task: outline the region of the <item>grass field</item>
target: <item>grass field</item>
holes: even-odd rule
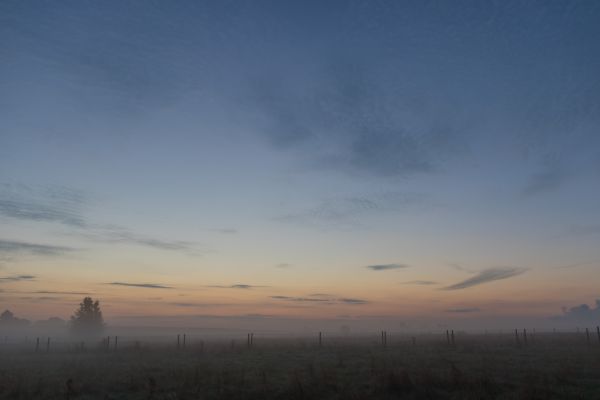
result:
[[[37,353],[31,346],[5,346],[0,353],[0,398],[7,399],[390,399],[398,398],[415,399],[600,399],[600,344],[595,336],[588,342],[584,334],[547,334],[531,336],[526,346],[522,341],[517,344],[513,335],[457,335],[455,345],[447,344],[445,335],[422,335],[415,337],[390,334],[385,348],[377,337],[325,338],[321,347],[314,339],[271,339],[256,337],[252,347],[248,347],[245,338],[236,341],[188,339],[186,346],[178,349],[174,343],[143,341],[136,343],[122,339],[117,350],[89,344],[83,349],[64,343],[47,352],[43,345]]]

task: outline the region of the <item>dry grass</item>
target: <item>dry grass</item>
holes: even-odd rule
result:
[[[411,337],[390,337],[385,348],[375,338],[335,339],[324,340],[320,349],[316,341],[257,339],[253,348],[237,345],[232,348],[230,341],[214,342],[190,339],[186,348],[177,350],[175,345],[138,343],[123,341],[118,351],[108,351],[89,345],[83,350],[73,347],[57,348],[48,353],[24,349],[6,348],[0,352],[0,398],[8,399],[317,399],[600,399],[600,345],[596,342],[589,345],[577,335],[537,335],[528,347],[517,347],[512,336],[457,335],[456,346],[447,345],[445,335],[418,336],[414,346]]]

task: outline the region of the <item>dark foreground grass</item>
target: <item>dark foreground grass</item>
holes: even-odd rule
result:
[[[583,343],[579,340],[540,338],[526,347],[519,347],[507,337],[464,336],[458,339],[456,346],[450,346],[438,338],[418,338],[415,346],[411,340],[389,341],[385,348],[368,340],[332,340],[319,347],[315,344],[293,340],[258,340],[252,349],[227,343],[188,344],[187,348],[178,350],[171,346],[159,345],[123,346],[118,350],[62,350],[46,353],[23,350],[6,350],[0,353],[0,399],[291,399],[596,399],[600,399],[600,345]]]

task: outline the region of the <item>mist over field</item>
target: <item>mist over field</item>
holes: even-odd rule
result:
[[[345,0],[319,1],[147,0],[1,0],[0,5],[0,399],[471,399],[600,399],[600,86],[600,2],[591,0],[537,1]]]

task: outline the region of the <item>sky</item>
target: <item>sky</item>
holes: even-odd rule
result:
[[[600,317],[600,145],[600,3],[593,1],[105,1],[4,1],[0,2],[0,307],[26,318],[69,317],[83,296],[97,297],[110,324],[131,324],[142,319],[195,323],[201,318],[296,320],[356,322],[446,324],[560,320],[568,322]]]

